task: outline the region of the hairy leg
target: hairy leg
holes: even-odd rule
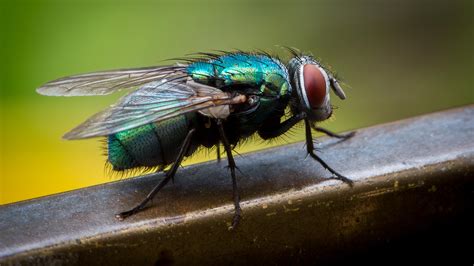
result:
[[[306,141],[307,151],[310,156],[317,161],[326,169],[336,176],[334,178],[342,181],[346,183],[351,186],[353,186],[353,181],[346,177],[342,175],[333,169],[325,162],[318,156],[316,155],[314,151],[313,138],[312,136],[310,123],[306,118],[305,121],[305,125]]]
[[[228,162],[231,173],[233,192],[234,209],[235,209],[233,220],[230,229],[235,229],[239,223],[241,216],[240,198],[237,183],[235,172],[236,166],[232,153],[231,147],[225,134],[221,119],[217,121],[217,122],[222,143],[226,152]]]
[[[355,131],[345,134],[338,134],[331,131],[327,129],[321,127],[313,126],[311,127],[316,131],[323,133],[331,137],[333,137],[341,139],[348,139],[355,135]]]
[[[148,202],[152,200],[157,193],[172,179],[173,179],[175,174],[183,159],[186,153],[189,148],[191,141],[191,139],[196,129],[191,129],[188,133],[182,145],[177,158],[170,169],[166,174],[165,178],[158,184],[152,190],[142,202],[133,208],[127,211],[122,212],[116,215],[116,219],[122,220],[138,212],[143,209]]]

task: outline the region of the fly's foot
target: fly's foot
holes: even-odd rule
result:
[[[331,137],[334,137],[339,139],[343,139],[345,140],[350,138],[354,136],[355,135],[355,131],[350,132],[346,134],[338,134],[331,131],[327,129],[320,127],[318,127],[314,126],[313,128],[314,130],[325,134]]]
[[[323,167],[334,175],[333,179],[339,180],[347,184],[351,187],[353,187],[353,181],[350,179],[342,175],[333,169],[325,162],[311,150],[311,151],[308,152],[311,157],[320,163]]]
[[[351,131],[353,132],[350,132],[346,134],[341,134],[339,135],[341,139],[345,139],[344,140],[348,139],[352,137],[356,134],[356,131]]]
[[[229,231],[234,230],[236,229],[241,219],[241,211],[240,206],[237,210],[236,208],[235,210],[231,226],[228,227],[228,229]]]
[[[336,172],[334,172],[335,176],[331,178],[338,180],[339,180],[347,184],[351,187],[355,186],[354,185],[354,182],[350,179]]]
[[[349,139],[354,136],[356,132],[354,131],[344,134],[339,134],[331,132],[331,134],[327,134],[329,132],[325,132],[327,135],[331,137],[333,137],[339,139],[345,140]]]
[[[115,218],[119,220],[119,221],[123,221],[125,219],[137,213],[142,209],[141,206],[138,206],[134,208],[127,211],[122,212],[115,215]]]

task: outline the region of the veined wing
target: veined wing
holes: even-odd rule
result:
[[[66,134],[63,138],[68,139],[79,139],[110,135],[125,130],[133,128],[149,123],[163,120],[183,114],[219,106],[243,103],[246,99],[244,95],[231,95],[213,87],[195,83],[191,81],[183,82],[168,82],[164,80],[160,80],[147,84],[125,96],[116,104],[96,114],[74,129]]]
[[[186,78],[185,65],[177,65],[175,66],[163,66],[140,68],[115,70],[91,73],[65,77],[47,83],[36,90],[39,94],[51,96],[75,96],[104,95],[109,94],[122,89],[131,88],[135,87],[161,79],[167,78],[168,80]]]

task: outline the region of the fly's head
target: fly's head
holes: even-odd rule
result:
[[[293,90],[293,97],[296,98],[292,106],[293,110],[297,112],[304,112],[309,120],[314,122],[326,120],[332,115],[332,107],[330,103],[330,90],[332,89],[339,98],[345,99],[345,94],[338,82],[322,65],[310,56],[300,56],[291,59],[288,65],[288,69]]]

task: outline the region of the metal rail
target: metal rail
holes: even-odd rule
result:
[[[334,180],[326,180],[330,175],[317,163],[305,157],[304,143],[298,143],[244,155],[235,159],[242,173],[238,173],[242,197],[243,219],[236,232],[227,230],[234,209],[231,200],[231,181],[224,163],[209,162],[180,169],[174,184],[165,187],[146,210],[124,221],[117,221],[113,215],[138,203],[159,180],[149,176],[110,183],[0,207],[0,264],[168,264],[211,264],[259,262],[278,264],[339,261],[349,258],[358,258],[375,250],[384,254],[392,254],[379,247],[391,242],[396,250],[419,243],[419,239],[452,240],[452,234],[460,233],[459,237],[470,237],[474,197],[474,105],[468,106],[358,130],[355,136],[346,142],[324,137],[319,147],[322,152],[321,156],[336,169],[356,182],[353,188]],[[469,257],[462,249],[458,255]],[[446,250],[452,242],[441,247]]]

